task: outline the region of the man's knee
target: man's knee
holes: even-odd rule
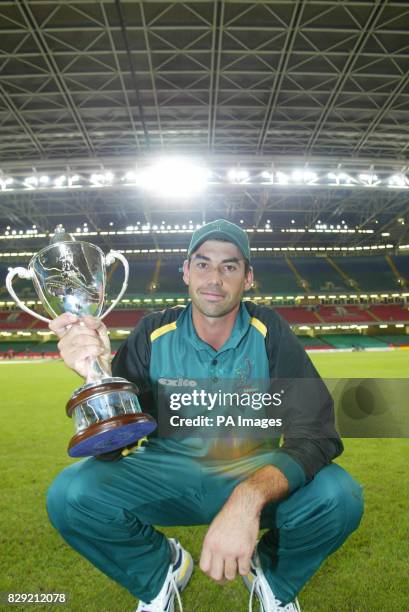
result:
[[[334,533],[341,540],[343,540],[358,527],[362,517],[364,508],[363,491],[361,485],[357,482],[342,468],[335,464],[325,468],[316,477],[318,488],[318,507],[321,507],[328,520]]]
[[[86,471],[82,468],[85,462],[81,461],[66,468],[60,472],[51,485],[48,490],[46,500],[46,507],[51,524],[61,533],[69,531],[73,528],[73,516],[75,513],[75,508],[79,508],[85,496],[92,494],[92,484],[87,476]]]
[[[279,529],[292,534],[299,533],[302,539],[306,531],[313,537],[319,538],[323,537],[328,541],[341,542],[358,527],[363,513],[363,500],[362,487],[344,470],[336,464],[332,464],[319,471],[312,481],[297,491],[279,505],[276,523]]]

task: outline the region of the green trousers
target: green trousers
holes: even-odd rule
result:
[[[170,561],[170,549],[166,537],[153,526],[194,525],[209,524],[222,507],[236,485],[257,469],[269,463],[272,450],[235,461],[203,462],[188,456],[167,452],[153,444],[117,462],[107,463],[91,458],[73,464],[58,475],[48,492],[47,507],[51,523],[71,546],[107,575],[144,601],[149,601],[157,595],[164,581]],[[312,481],[279,503],[267,505],[262,512],[261,527],[270,529],[259,542],[258,549],[263,570],[277,598],[286,604],[293,599],[326,558],[339,547],[358,526],[363,512],[362,488],[340,466],[332,464],[323,468]]]

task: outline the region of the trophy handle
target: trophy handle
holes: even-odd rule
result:
[[[6,279],[6,285],[7,289],[14,300],[19,307],[24,311],[34,317],[48,324],[51,320],[37,313],[26,306],[19,298],[16,294],[13,288],[12,283],[13,279],[17,274],[20,279],[32,280],[33,276],[32,272],[28,269],[21,267],[17,267],[9,270]]]
[[[129,275],[129,265],[127,259],[119,252],[111,249],[105,257],[105,264],[107,267],[113,264],[116,259],[120,260],[124,267],[124,272],[125,274],[123,283],[120,291],[117,297],[105,312],[100,318],[101,319],[105,318],[117,304],[124,294],[127,288]]]

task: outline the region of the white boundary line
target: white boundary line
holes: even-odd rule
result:
[[[55,359],[34,359],[20,360],[6,359],[2,359],[4,360],[0,360],[0,366],[3,365],[11,365],[32,364],[38,364],[47,363],[55,361],[58,361]]]

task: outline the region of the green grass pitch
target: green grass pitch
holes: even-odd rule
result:
[[[73,432],[71,422],[65,415],[64,406],[73,389],[80,384],[80,380],[59,362],[0,365],[1,413],[0,591],[27,592],[67,592],[70,599],[66,606],[25,606],[25,610],[59,610],[101,612],[119,612],[136,609],[136,602],[132,596],[100,573],[65,544],[48,522],[44,505],[46,491],[54,476],[71,461],[66,454],[66,445]],[[407,612],[409,608],[409,477],[409,441],[405,439],[346,439],[344,453],[338,462],[365,486],[366,511],[360,528],[343,547],[327,560],[301,593],[300,600],[304,612]],[[409,377],[409,351],[397,351],[388,353],[352,353],[314,354],[313,359],[322,375],[328,377]],[[248,595],[239,578],[221,587],[196,570],[183,596],[185,612],[243,612],[248,609]],[[205,527],[191,528],[166,529],[167,535],[176,535],[193,554],[194,560],[198,563]]]

